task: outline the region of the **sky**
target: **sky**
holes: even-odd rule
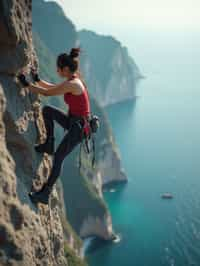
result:
[[[180,50],[179,48],[184,47],[184,53],[188,51],[192,52],[191,47],[199,45],[200,41],[200,0],[120,0],[75,0],[52,0],[59,3],[62,7],[67,17],[70,18],[78,30],[84,29],[91,30],[99,34],[107,35],[111,35],[115,38],[120,41],[122,45],[127,47],[130,54],[140,66],[140,69],[143,70],[143,62],[150,62],[144,67],[152,66],[153,58],[160,56],[167,53],[170,60],[172,60],[172,52],[175,44],[177,47],[176,51]],[[191,49],[186,48],[187,45]]]
[[[136,28],[163,29],[200,29],[200,0],[139,0],[135,1],[131,0],[95,0],[56,0],[56,2],[60,3],[65,11],[66,15],[75,22],[77,29],[88,28],[103,32],[115,29],[124,30]]]

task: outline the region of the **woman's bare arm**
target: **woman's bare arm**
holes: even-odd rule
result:
[[[47,96],[48,89],[40,87],[36,85],[34,85],[31,83],[28,87],[28,89],[32,92],[37,94],[41,94],[45,96]]]
[[[80,88],[76,84],[66,81],[65,81],[61,83],[53,86],[49,89],[50,88],[39,87],[41,86],[36,86],[32,84],[31,83],[28,87],[30,91],[37,94],[41,94],[45,96],[50,96],[61,95],[67,92],[75,93],[79,92]]]
[[[50,89],[48,89],[47,94],[47,96],[51,96],[62,95],[68,92],[73,93],[73,94],[79,92],[79,86],[77,86],[77,84],[67,81],[63,81],[65,82],[61,82],[61,83],[56,85]]]
[[[38,85],[42,87],[47,89],[51,89],[51,88],[55,87],[56,84],[50,83],[44,80],[39,80],[41,81],[37,82],[37,86]]]

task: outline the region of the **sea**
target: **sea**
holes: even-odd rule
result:
[[[114,242],[107,242],[97,239],[91,240],[87,247],[86,258],[90,266],[200,266],[200,33],[196,30],[176,30],[172,31],[152,30],[147,31],[136,31],[123,36],[130,53],[134,59],[144,77],[138,84],[136,91],[137,98],[108,106],[106,109],[120,153],[122,166],[127,174],[128,180],[127,184],[118,184],[104,190],[103,194],[112,216],[113,228],[118,237]],[[162,195],[166,193],[172,195],[172,199],[163,199]]]

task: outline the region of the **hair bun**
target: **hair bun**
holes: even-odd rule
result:
[[[79,56],[81,50],[79,49],[81,48],[72,48],[70,53],[70,57],[75,58]]]

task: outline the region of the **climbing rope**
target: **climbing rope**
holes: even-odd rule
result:
[[[84,131],[84,126],[82,126],[82,128],[80,124],[81,129],[81,141],[79,155],[79,172],[80,174],[81,164],[81,157],[82,145],[84,149],[84,152],[90,155],[91,151],[89,147],[89,141],[91,138],[92,142],[92,151],[93,151],[92,166],[93,170],[95,167],[95,142],[94,135],[93,135],[90,127],[90,132],[86,135]]]

